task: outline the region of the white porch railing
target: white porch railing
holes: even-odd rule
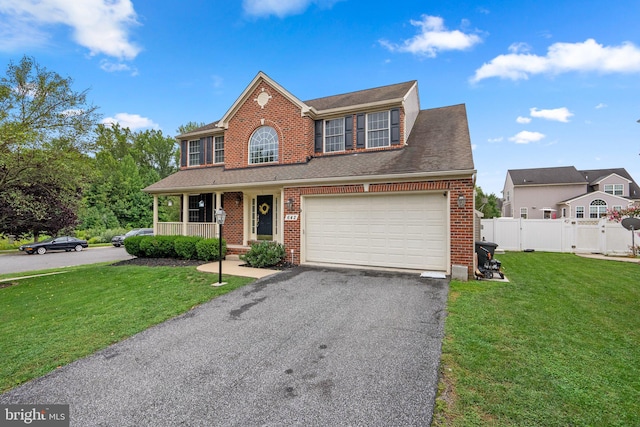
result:
[[[206,238],[213,238],[217,236],[216,228],[217,230],[216,223],[195,223],[191,222],[187,224],[187,236],[198,236]],[[157,235],[183,235],[183,223],[179,222],[157,222]]]

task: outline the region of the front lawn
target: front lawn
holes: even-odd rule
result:
[[[0,289],[0,386],[2,392],[89,354],[184,312],[195,306],[253,281],[249,278],[225,276],[226,287],[213,287],[209,285],[217,281],[217,275],[198,272],[195,267],[157,267],[92,265],[72,268],[62,274],[15,280],[11,286]],[[0,275],[0,279],[35,274]]]
[[[537,253],[510,253],[496,256],[502,263],[509,283],[483,281],[451,283],[441,368],[442,376],[434,421],[439,426],[640,426],[640,264],[581,258],[573,254]]]

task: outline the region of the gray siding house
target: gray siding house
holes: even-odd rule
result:
[[[608,209],[621,209],[634,204],[640,204],[640,188],[624,168],[588,170],[578,170],[572,166],[561,167],[508,170],[503,190],[502,216],[530,219],[553,219],[562,218],[595,219],[605,216]]]

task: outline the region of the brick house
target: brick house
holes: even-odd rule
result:
[[[284,244],[288,261],[295,263],[369,266],[441,271],[465,279],[473,275],[474,227],[474,168],[465,105],[420,110],[417,81],[413,81],[306,101],[300,100],[261,71],[250,83],[220,120],[177,137],[181,150],[181,164],[178,172],[143,189],[154,196],[154,230],[159,235],[173,234],[215,236],[218,232],[213,213],[220,205],[227,213],[223,234],[230,253],[243,253],[254,241],[271,240]],[[173,223],[158,222],[158,204],[166,196],[180,197],[182,221]]]

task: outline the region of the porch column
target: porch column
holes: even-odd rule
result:
[[[153,198],[153,225],[154,235],[158,235],[158,195],[154,193]]]
[[[183,193],[182,198],[182,234],[183,236],[187,236],[188,230],[188,226],[187,226],[189,218],[189,196],[187,193]]]

